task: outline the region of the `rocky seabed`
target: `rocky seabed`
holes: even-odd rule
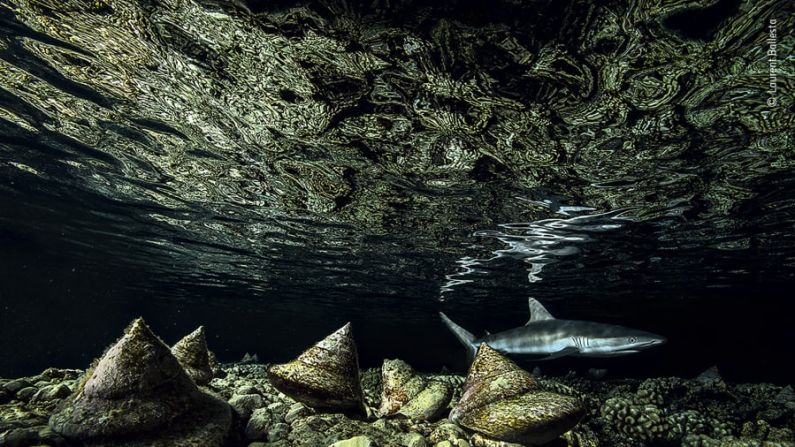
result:
[[[382,367],[361,371],[350,323],[328,336],[288,363],[269,366],[249,361],[220,365],[208,349],[203,328],[199,328],[169,348],[140,318],[126,328],[123,336],[86,370],[51,368],[34,377],[0,380],[0,446],[103,446],[392,447],[436,447],[591,446],[782,447],[795,446],[795,394],[791,386],[727,383],[717,374],[704,374],[695,379],[655,378],[644,380],[604,380],[572,374],[554,378],[529,373],[487,345],[482,345],[466,377],[450,374],[432,375],[418,373],[402,360],[385,360]]]

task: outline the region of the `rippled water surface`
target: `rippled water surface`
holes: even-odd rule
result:
[[[354,321],[364,364],[396,356],[427,370],[462,367],[463,352],[437,319],[442,310],[476,333],[513,327],[527,321],[526,296],[536,296],[557,316],[618,323],[668,335],[668,346],[633,358],[597,363],[641,374],[691,374],[716,363],[739,379],[786,380],[785,363],[794,337],[789,293],[795,272],[795,182],[793,144],[793,10],[787,1],[498,2],[490,8],[462,2],[234,2],[199,0],[96,1],[0,0],[0,352],[0,375],[22,374],[53,365],[83,367],[134,317],[142,314],[163,336],[175,338],[204,323],[221,360],[233,360],[250,351],[267,360],[284,360],[347,320]],[[771,26],[776,29],[776,80],[770,79]],[[593,365],[563,362],[563,368]]]

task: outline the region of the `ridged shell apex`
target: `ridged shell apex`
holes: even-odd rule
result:
[[[210,361],[210,354],[208,350],[204,327],[202,325],[191,333],[187,335],[175,344],[171,349],[172,354],[174,355],[194,382],[200,385],[205,385],[211,381],[213,377],[213,373]]]
[[[150,329],[141,317],[131,323],[126,332],[101,358],[83,387],[83,394],[89,397],[97,397],[110,399],[130,393],[141,394],[153,393],[157,387],[166,382],[179,383],[188,391],[190,387],[187,375],[169,349]]]
[[[268,378],[275,387],[292,398],[312,407],[347,410],[363,408],[363,395],[359,379],[358,357],[350,323],[347,324],[302,353],[298,358],[285,364],[275,365],[268,370]]]
[[[520,443],[541,444],[554,439],[574,427],[584,415],[583,405],[578,399],[542,390],[530,374],[519,367],[513,362],[486,344],[481,344],[468,374],[461,399],[450,414],[450,419],[465,427],[497,440]]]

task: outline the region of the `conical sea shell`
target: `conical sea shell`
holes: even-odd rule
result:
[[[197,385],[206,385],[213,379],[213,373],[210,361],[210,356],[207,345],[204,327],[201,326],[177,342],[170,350],[188,374],[194,381]]]
[[[452,396],[452,389],[449,384],[440,381],[428,380],[418,374],[406,363],[400,360],[385,360],[382,369],[382,398],[379,412],[380,416],[391,416],[399,413],[412,419],[431,421],[442,417]]]
[[[187,375],[169,349],[146,325],[142,319],[137,319],[130,325],[121,339],[109,349],[99,361],[69,405],[61,409],[50,418],[50,426],[65,437],[78,439],[85,445],[110,445],[131,446],[159,444],[145,438],[152,433],[158,433],[158,439],[167,439],[167,444],[173,446],[189,445],[197,439],[202,439],[206,446],[222,445],[231,425],[231,409],[226,403],[200,391]],[[135,435],[136,441],[126,440]]]
[[[347,324],[307,350],[296,359],[288,363],[273,366],[268,371],[268,379],[278,390],[298,401],[315,408],[343,410],[363,408],[363,395],[359,379],[358,355],[351,331],[351,324]]]
[[[520,368],[514,363],[484,343],[480,345],[478,352],[470,368],[460,401],[451,412],[450,419],[465,427],[497,440],[519,443],[541,444],[556,438],[576,425],[585,413],[582,403],[575,398],[541,390],[531,375]]]

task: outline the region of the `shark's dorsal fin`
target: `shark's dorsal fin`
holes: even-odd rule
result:
[[[527,324],[539,321],[550,320],[556,319],[544,308],[542,304],[535,299],[531,297],[528,301],[529,306],[530,318]]]

